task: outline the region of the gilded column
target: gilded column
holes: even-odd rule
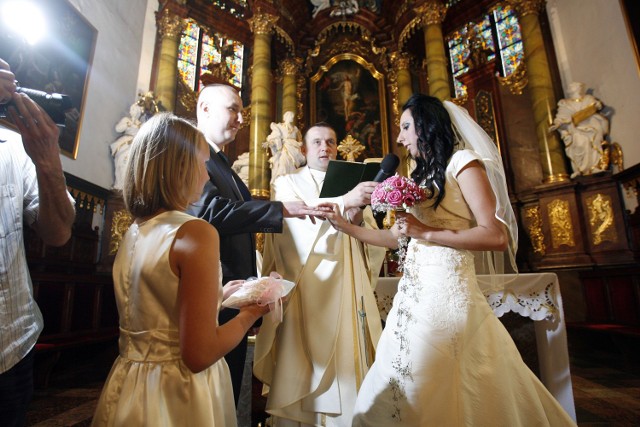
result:
[[[272,96],[271,86],[272,82],[271,61],[271,52],[270,47],[273,28],[278,19],[275,15],[256,13],[249,21],[251,29],[254,34],[254,46],[252,72],[251,101],[250,146],[249,177],[249,185],[252,195],[261,198],[268,198],[270,177],[267,157],[262,145],[269,133]]]
[[[297,62],[293,59],[286,59],[281,65],[283,80],[282,105],[282,110],[283,114],[288,111],[290,111],[296,114],[297,108],[297,90],[296,86],[297,78],[297,68],[298,70]],[[299,117],[296,117],[296,121],[298,121]],[[279,121],[282,118],[278,118]]]
[[[424,34],[426,50],[426,61],[430,95],[438,98],[443,101],[451,99],[450,92],[449,74],[445,50],[445,44],[442,29],[442,24],[448,8],[439,0],[429,0],[422,5],[414,9],[415,13],[422,18],[421,24],[424,30]]]
[[[548,130],[552,117],[551,111],[556,105],[548,59],[546,54],[538,15],[544,8],[546,0],[508,0],[509,4],[514,8],[518,16],[521,29],[524,52],[535,121],[540,154],[542,161],[543,179],[545,183],[565,181],[569,178],[567,173],[563,147],[557,134]]]
[[[410,57],[405,53],[401,53],[397,56],[396,63],[398,93],[398,103],[400,109],[413,93],[410,69]]]
[[[158,16],[157,21],[158,31],[161,39],[159,64],[155,90],[157,96],[167,110],[173,111],[175,107],[176,91],[178,74],[177,69],[177,63],[179,43],[181,33],[184,27],[184,20],[167,9],[164,9]]]

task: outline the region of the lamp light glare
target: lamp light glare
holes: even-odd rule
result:
[[[46,31],[46,21],[41,10],[32,3],[21,0],[6,2],[2,9],[2,15],[4,23],[7,27],[25,39],[28,44],[33,45],[39,41],[44,35]]]

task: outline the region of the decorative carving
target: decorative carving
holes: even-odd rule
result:
[[[350,134],[342,141],[341,141],[337,148],[338,151],[342,157],[346,160],[350,162],[355,162],[356,160],[361,154],[365,149],[365,148],[358,140],[354,138]]]
[[[466,26],[466,34],[464,37],[464,42],[468,51],[467,57],[464,60],[465,65],[472,69],[479,67],[489,62],[489,56],[495,52],[487,44],[483,37],[478,33],[476,25],[471,23]]]
[[[110,250],[109,254],[113,255],[117,253],[120,243],[124,235],[132,223],[133,219],[129,212],[123,209],[114,212],[112,221],[111,230]]]
[[[295,59],[288,58],[281,62],[280,66],[282,74],[285,75],[290,76],[294,76],[297,74],[298,70],[298,63]]]
[[[564,245],[571,247],[575,247],[573,228],[568,201],[565,200],[555,199],[547,206],[550,224],[552,241],[552,246],[554,249]]]
[[[257,35],[269,35],[274,29],[275,25],[279,18],[280,17],[271,14],[261,13],[258,11],[253,17],[248,20],[251,30]]]
[[[394,124],[399,127],[400,119],[399,93],[399,89],[397,79],[397,73],[395,69],[392,68],[387,71],[388,84],[388,88],[391,96],[391,106],[393,117]]]
[[[415,2],[415,0],[407,0],[403,2],[402,2],[398,8],[398,9],[395,16],[394,21],[397,25],[398,22],[401,18],[409,9]]]
[[[200,80],[204,85],[217,84],[226,84],[235,86],[232,82],[233,75],[228,66],[225,59],[226,57],[223,52],[220,62],[210,62],[206,67],[206,71],[201,75]]]
[[[607,195],[598,193],[587,198],[586,203],[588,208],[589,220],[593,244],[597,245],[601,244],[605,241],[610,241],[614,243],[618,242],[617,232],[614,223],[614,216],[611,198]]]
[[[523,93],[523,89],[527,86],[528,82],[527,70],[526,68],[525,61],[521,61],[514,71],[509,75],[505,77],[497,76],[498,81],[502,86],[506,86],[512,94],[516,95],[520,95]]]
[[[454,98],[451,101],[457,105],[460,106],[464,107],[468,100],[468,94],[466,93],[464,93],[464,95]]]
[[[251,119],[251,105],[245,106],[242,110],[243,123],[240,125],[240,129],[242,129],[250,125]]]
[[[297,112],[296,116],[298,125],[304,123],[304,114],[305,106],[302,100],[306,99],[306,79],[302,74],[298,74],[296,82],[296,100],[297,98],[296,107]],[[301,62],[302,60],[301,58],[297,58],[297,61]]]
[[[168,9],[164,9],[159,15],[157,20],[158,32],[162,38],[168,38],[177,39],[180,35],[184,28],[185,24],[184,20],[180,17],[174,14]]]
[[[507,0],[507,3],[515,10],[519,17],[523,17],[532,14],[537,16],[543,11],[545,6],[546,0]]]
[[[418,7],[414,8],[414,12],[420,17],[422,26],[430,25],[435,24],[441,24],[444,20],[448,7],[444,4],[437,0],[429,0]]]
[[[371,52],[383,58],[387,48],[377,46],[374,39],[369,31],[360,24],[352,21],[341,21],[329,25],[322,30],[318,35],[314,47],[309,51],[308,60],[312,57],[317,57],[320,53],[324,44],[329,40],[334,40],[335,33],[342,32],[355,33],[359,35],[359,41],[353,41],[355,38],[341,42],[338,48],[334,43],[331,52],[325,54],[325,57],[330,57],[343,52],[355,53],[365,56],[369,56]],[[370,44],[367,49],[366,43]],[[357,52],[352,51],[357,48]]]
[[[392,63],[393,63],[396,69],[401,70],[409,70],[411,65],[411,57],[409,54],[402,52],[395,52],[390,55]]]
[[[293,41],[289,34],[284,31],[280,26],[276,25],[274,25],[275,34],[277,38],[283,42],[286,46],[288,50],[291,55],[295,50],[295,46]]]
[[[476,119],[478,123],[492,139],[496,144],[500,151],[499,137],[497,131],[494,106],[491,93],[483,90],[480,90],[474,100],[476,115]]]
[[[544,241],[544,236],[542,230],[542,220],[539,206],[536,205],[525,208],[525,220],[527,225],[527,229],[533,248],[535,254],[542,256],[546,254],[546,247]]]

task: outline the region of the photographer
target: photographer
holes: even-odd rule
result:
[[[56,246],[64,245],[70,238],[75,215],[73,200],[67,191],[59,154],[58,139],[59,131],[52,119],[27,95],[16,93],[15,76],[5,61],[0,58],[0,104],[12,103],[7,109],[8,117],[17,126],[19,134],[0,125],[0,323],[3,327],[0,331],[0,417],[4,426],[21,426],[25,424],[26,411],[33,393],[33,370],[34,346],[43,327],[42,315],[33,297],[33,291],[26,260],[23,238],[23,222],[32,227],[46,244]]]

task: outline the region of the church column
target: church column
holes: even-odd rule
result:
[[[427,70],[429,87],[429,94],[442,100],[447,100],[451,99],[450,92],[449,74],[445,50],[445,46],[442,29],[442,24],[448,8],[438,0],[429,0],[422,5],[414,9],[417,15],[421,17],[424,31]]]
[[[158,16],[157,23],[159,34],[161,38],[158,71],[155,88],[156,95],[163,105],[169,111],[173,111],[175,107],[176,90],[178,74],[177,69],[177,63],[179,43],[181,33],[184,27],[184,21],[178,16],[174,14],[168,9],[164,9]]]
[[[269,198],[269,173],[268,160],[262,145],[268,135],[271,121],[272,84],[271,59],[271,43],[272,31],[278,18],[273,15],[262,13],[256,13],[249,21],[251,29],[254,34],[254,46],[252,72],[251,97],[250,148],[249,177],[249,187],[253,196],[260,198]]]
[[[410,69],[410,59],[408,55],[404,53],[402,53],[397,56],[396,63],[397,82],[398,90],[398,100],[399,107],[400,109],[413,93],[412,83]]]
[[[538,15],[544,8],[546,0],[507,0],[517,13],[521,29],[525,61],[527,69],[530,90],[537,133],[540,155],[542,161],[543,179],[545,183],[559,182],[568,180],[565,159],[561,142],[557,134],[548,130],[551,119],[551,112],[555,107],[556,103],[549,64],[544,45]]]
[[[297,73],[297,62],[293,59],[289,58],[282,62],[281,67],[283,77],[282,108],[282,113],[289,111],[293,112],[295,116],[297,109],[297,97],[296,95],[297,91],[296,87]],[[296,116],[296,122],[299,122],[299,118]],[[278,121],[282,118],[278,118]]]

